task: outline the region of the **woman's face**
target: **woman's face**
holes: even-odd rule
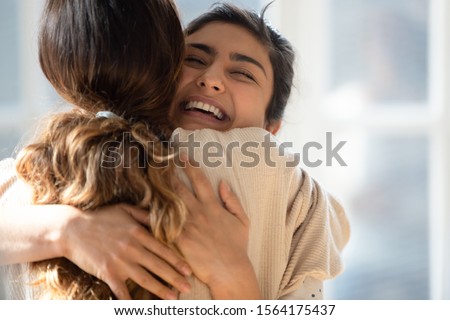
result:
[[[220,22],[211,22],[186,38],[186,55],[178,89],[174,103],[170,110],[169,117],[175,126],[190,130],[205,128],[210,128],[223,131],[234,128],[253,127],[260,127],[270,130],[270,125],[266,122],[265,113],[273,93],[273,71],[268,51],[251,33],[242,27],[232,24]]]

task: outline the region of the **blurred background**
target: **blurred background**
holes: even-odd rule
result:
[[[446,0],[275,0],[266,14],[271,23],[293,43],[298,55],[295,87],[279,139],[293,143],[293,151],[302,154],[302,147],[311,140],[326,146],[326,133],[331,131],[333,147],[341,141],[347,142],[339,153],[345,162],[345,167],[336,161],[313,168],[304,167],[344,204],[351,221],[352,237],[344,253],[346,269],[342,275],[326,283],[325,299],[450,299],[450,169],[450,2]],[[25,138],[32,136],[39,118],[55,110],[61,103],[40,72],[37,60],[36,35],[42,0],[1,0],[0,6],[0,158],[10,157]],[[176,0],[184,23],[208,9],[216,1],[202,0]],[[242,0],[232,2],[259,12],[269,1]],[[324,149],[309,154],[309,160],[325,159]]]

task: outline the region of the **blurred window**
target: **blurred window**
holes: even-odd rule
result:
[[[340,0],[329,2],[329,30],[331,46],[329,77],[325,111],[335,108],[348,116],[347,130],[361,122],[368,124],[374,120],[373,127],[352,131],[359,137],[362,148],[353,152],[362,154],[353,158],[352,164],[361,175],[357,178],[360,186],[348,195],[348,209],[352,222],[353,235],[346,256],[347,270],[333,284],[333,299],[430,299],[429,258],[429,185],[429,136],[425,133],[421,134],[408,129],[409,117],[415,109],[428,109],[428,64],[429,2],[425,0]],[[405,129],[396,128],[389,133],[389,121],[399,117]],[[348,101],[354,101],[349,109]],[[352,147],[351,137],[348,143]]]
[[[18,4],[17,0],[4,0],[0,2],[0,41],[2,49],[0,52],[0,75],[0,110],[9,107],[9,106],[18,104],[20,92],[19,85],[20,80],[19,55],[19,22],[18,18],[19,14],[18,9]]]

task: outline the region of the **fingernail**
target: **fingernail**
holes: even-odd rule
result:
[[[186,293],[190,291],[191,289],[191,287],[189,283],[185,283],[183,284],[182,284],[181,288],[183,293]]]
[[[192,270],[187,266],[183,266],[181,270],[184,275],[189,276],[192,274]]]
[[[167,300],[176,300],[178,298],[177,294],[176,294],[172,292],[171,292],[167,294],[166,297]]]
[[[180,160],[183,162],[188,162],[189,159],[186,153],[182,152],[184,153],[180,153]]]

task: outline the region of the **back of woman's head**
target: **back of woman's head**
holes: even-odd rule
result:
[[[150,228],[156,238],[166,243],[172,243],[179,233],[184,222],[185,206],[173,192],[172,179],[173,169],[168,152],[159,136],[166,125],[167,112],[176,88],[176,81],[182,62],[184,46],[182,29],[173,2],[169,0],[48,0],[44,11],[39,43],[41,66],[47,78],[62,97],[75,107],[70,111],[58,114],[48,120],[48,124],[36,141],[22,150],[17,159],[17,172],[33,189],[33,204],[67,204],[86,210],[94,210],[102,206],[124,202],[149,210]],[[63,258],[32,264],[32,270],[36,276],[43,297],[61,299],[104,299],[113,297],[111,290],[102,282],[79,269],[72,263]],[[133,296],[149,297],[137,289]],[[95,116],[98,111],[110,111],[99,115]]]
[[[184,51],[184,39],[181,25],[173,2],[168,0],[48,0],[43,15],[39,40],[39,57],[42,69],[49,81],[63,98],[80,108],[92,112],[103,110],[110,110],[127,119],[134,118],[144,119],[152,125],[165,125],[167,120],[167,110],[173,98],[176,87],[175,82],[181,67]]]

